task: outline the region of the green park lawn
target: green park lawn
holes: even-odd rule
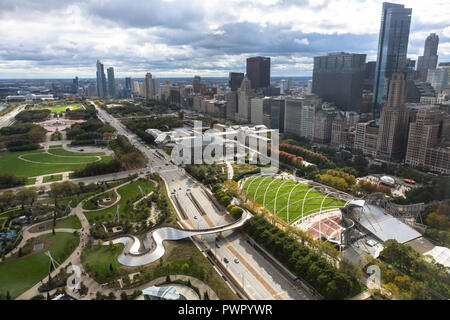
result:
[[[56,222],[56,226],[57,230],[58,228],[65,229],[63,228],[70,229],[81,229],[82,226],[80,221],[78,217],[76,215],[72,215],[68,217],[60,220],[57,220]]]
[[[325,195],[313,189],[306,185],[289,180],[277,179],[270,177],[251,177],[244,183],[243,190],[252,200],[260,204],[268,210],[290,224],[291,223],[303,217],[319,211],[323,201],[323,209],[337,208],[343,206],[343,202],[330,197],[323,200]],[[308,192],[304,205],[303,201],[306,194]]]
[[[71,110],[75,110],[83,108],[84,107],[80,104],[68,104],[52,105],[52,106],[44,104],[40,104],[36,109],[48,109],[52,112],[54,113],[58,113],[65,112],[67,108],[70,108]]]
[[[61,148],[52,148],[52,150],[49,150],[49,153],[55,155],[64,156],[79,157],[79,158],[83,157],[87,157],[104,156],[104,154],[103,152],[91,153],[83,153],[71,152],[64,149],[60,147]]]
[[[91,224],[97,221],[102,221],[111,220],[115,217],[117,204],[121,205],[119,209],[120,219],[133,218],[128,216],[127,212],[134,202],[142,198],[142,196],[138,187],[140,185],[146,195],[152,191],[154,187],[152,181],[146,181],[138,180],[125,185],[117,189],[117,193],[121,196],[121,199],[114,205],[108,208],[87,212],[84,213],[87,218]],[[129,199],[132,203],[128,204]]]
[[[127,269],[124,267],[117,261],[117,257],[123,249],[123,244],[117,244],[115,245],[99,245],[93,246],[89,248],[84,249],[81,255],[81,259],[84,269],[94,276],[98,282],[103,283],[110,281],[114,274],[121,269]],[[110,264],[113,267],[114,273],[112,274],[110,270]]]
[[[51,239],[52,243],[47,250],[41,250],[40,252],[9,262],[0,263],[0,290],[4,293],[9,290],[12,300],[46,277],[49,269],[49,259],[43,252],[49,250],[56,261],[61,264],[67,259],[79,242],[79,238],[73,234],[69,233],[61,233],[57,232],[53,237],[52,233],[42,236],[42,240]]]
[[[78,155],[75,157],[60,157],[45,153],[44,150],[33,150],[35,151],[17,152],[8,152],[0,154],[0,174],[12,173],[18,176],[33,177],[41,175],[51,174],[68,171],[73,171],[84,166],[93,161],[97,161],[97,157],[90,156]],[[101,156],[101,162],[107,162],[113,159],[109,156]],[[24,159],[40,162],[47,162],[45,163],[33,163],[21,160],[18,156],[23,156]],[[59,149],[52,149],[51,152],[53,152]]]
[[[62,180],[63,177],[62,174],[53,175],[45,176],[43,179],[43,183],[54,182]]]
[[[36,182],[37,178],[35,177],[30,177],[32,178],[27,178],[26,186],[27,185],[34,185]]]

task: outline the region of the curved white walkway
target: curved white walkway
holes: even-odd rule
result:
[[[145,249],[143,252],[138,252],[141,245],[140,241],[134,236],[127,236],[118,238],[112,241],[114,244],[121,243],[125,246],[123,250],[117,258],[118,262],[126,266],[134,267],[148,264],[156,261],[164,255],[165,249],[162,241],[169,240],[181,240],[192,236],[209,234],[226,231],[241,227],[252,215],[245,210],[241,218],[241,219],[230,224],[209,229],[191,230],[185,230],[168,227],[159,228],[148,233],[142,242]],[[152,251],[151,248],[151,237],[156,245],[156,246]],[[104,245],[108,245],[110,243],[105,241]]]

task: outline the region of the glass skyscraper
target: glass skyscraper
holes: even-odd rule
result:
[[[114,75],[114,71],[113,67],[111,67],[107,69],[108,83],[108,87],[109,97],[112,98],[116,98],[115,79]]]
[[[97,62],[97,74],[96,72],[97,80],[97,96],[100,98],[106,98],[107,89],[106,86],[106,79],[104,71],[104,66],[98,59]]]
[[[395,72],[406,72],[407,56],[407,52],[410,28],[412,9],[403,7],[403,5],[384,2],[383,4],[377,56],[377,62],[376,66],[373,95],[374,99],[373,108],[373,114],[375,118],[379,117],[383,105],[387,98],[388,94],[389,82]]]

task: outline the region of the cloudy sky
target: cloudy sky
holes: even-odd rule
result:
[[[0,78],[48,78],[95,77],[95,63],[98,58],[108,67],[115,66],[116,77],[132,76],[141,78],[148,70],[158,77],[185,76],[226,76],[229,71],[245,71],[245,58],[256,55],[270,56],[272,60],[272,76],[308,76],[312,74],[312,57],[330,52],[343,51],[368,54],[368,60],[375,60],[380,22],[382,1],[370,0],[153,0],[0,0]],[[439,61],[450,61],[450,0],[391,0],[413,9],[409,49],[409,56],[415,59],[423,53],[424,40],[429,33],[436,32],[440,36]]]

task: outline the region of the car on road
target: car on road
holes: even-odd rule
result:
[[[190,189],[189,187],[186,191],[188,192],[192,190]]]
[[[220,248],[221,247],[219,243],[216,242],[216,248]]]
[[[171,192],[171,194],[176,194],[176,191],[172,191],[174,192]]]
[[[230,262],[229,261],[225,256],[224,261],[226,263]]]
[[[239,259],[237,258],[235,258],[234,261],[237,265],[239,263]]]

